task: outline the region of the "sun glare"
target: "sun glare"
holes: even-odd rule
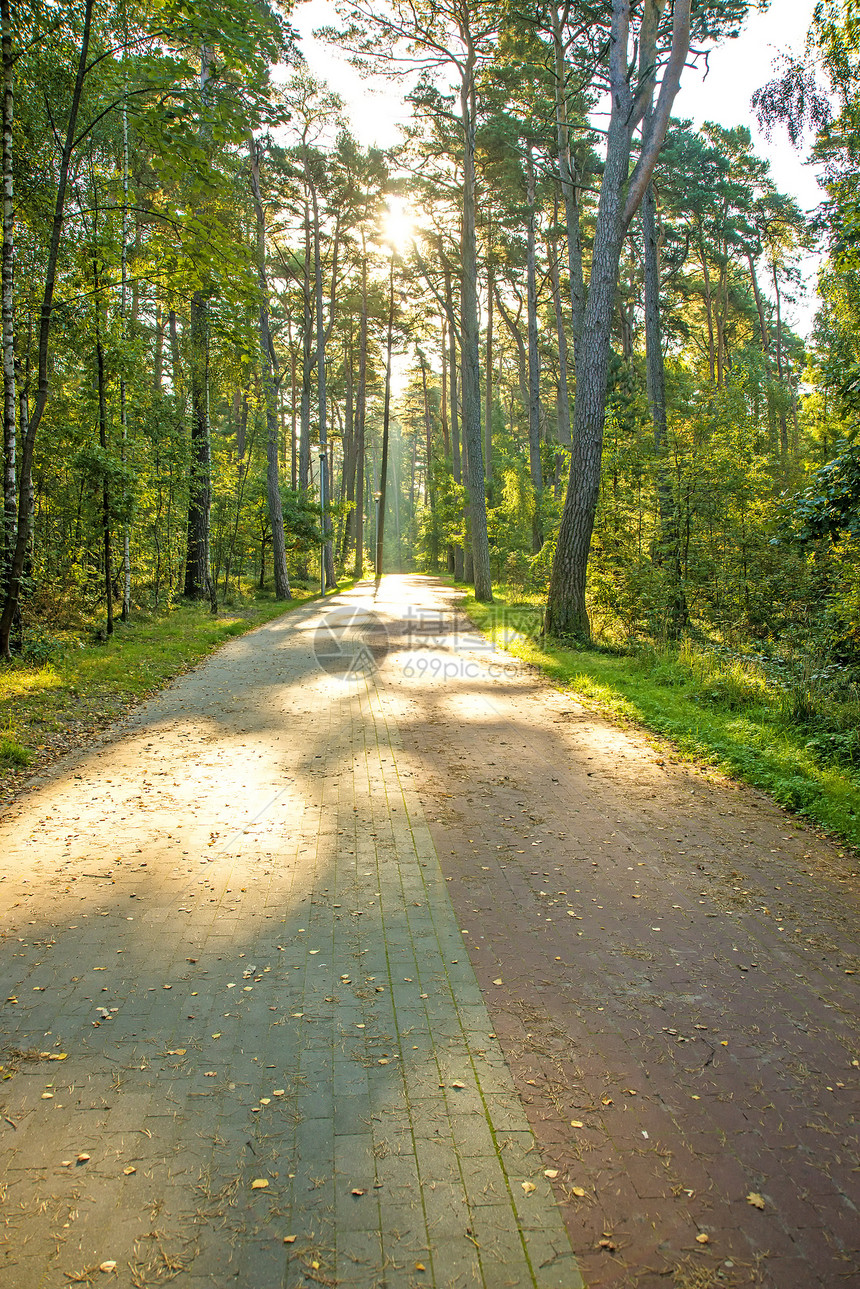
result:
[[[416,237],[416,223],[406,198],[393,195],[388,199],[388,208],[383,218],[382,233],[383,241],[392,247],[397,254],[403,255],[408,251]]]

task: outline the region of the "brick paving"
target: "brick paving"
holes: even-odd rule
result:
[[[11,808],[0,831],[4,860],[0,889],[3,1003],[0,1105],[0,1285],[7,1289],[46,1289],[78,1282],[296,1289],[303,1285],[579,1288],[581,1281],[544,1165],[486,1008],[404,751],[391,667],[346,679],[322,671],[313,653],[322,613],[372,602],[367,586],[343,600],[305,607],[228,645],[97,744],[38,778]],[[396,620],[411,586],[396,585],[376,610]]]
[[[673,762],[667,750],[641,732],[617,730],[506,655],[493,654],[456,614],[453,594],[422,583],[412,598],[436,609],[415,614],[401,630],[399,664],[388,671],[409,765],[420,775],[420,794],[484,997],[557,1190],[583,1277],[591,1289],[758,1285],[766,1289],[846,1289],[860,1285],[860,1184],[857,932],[860,910],[857,856],[825,840],[755,792]]]

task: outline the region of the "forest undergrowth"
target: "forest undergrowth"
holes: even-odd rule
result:
[[[669,741],[676,753],[685,759],[712,766],[769,794],[781,805],[856,847],[860,846],[860,688],[854,680],[786,657],[746,654],[688,639],[678,643],[595,644],[591,647],[569,647],[540,635],[542,615],[538,600],[502,586],[494,590],[495,604],[480,604],[468,593],[462,608],[483,633],[516,656],[539,668],[554,684],[612,720],[639,725]]]

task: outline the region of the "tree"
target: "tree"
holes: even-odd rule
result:
[[[649,184],[667,130],[670,113],[688,55],[691,33],[691,0],[675,0],[670,24],[665,15],[662,0],[646,0],[637,24],[629,0],[612,0],[606,59],[603,68],[611,106],[584,318],[582,347],[576,363],[577,378],[571,468],[551,576],[545,623],[547,633],[588,639],[590,631],[586,602],[587,564],[599,490],[611,328],[621,249],[626,232]],[[644,122],[639,154],[631,174],[630,163],[634,132]],[[664,63],[657,100],[653,104],[660,64]],[[700,11],[698,22],[714,16]],[[631,38],[639,59],[631,55]]]

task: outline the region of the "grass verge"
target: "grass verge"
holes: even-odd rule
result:
[[[50,660],[36,664],[17,659],[0,669],[0,799],[9,799],[25,776],[69,750],[87,745],[96,733],[229,640],[320,596],[294,587],[294,601],[285,603],[264,592],[255,592],[213,615],[205,604],[183,603],[166,614],[135,614],[127,625],[118,620],[114,634],[105,643],[70,638],[56,644]],[[351,579],[339,582],[340,590],[353,585]]]
[[[860,774],[855,768],[829,763],[809,746],[809,732],[786,721],[779,698],[762,678],[736,665],[710,664],[689,652],[654,649],[635,652],[568,648],[538,636],[540,612],[535,607],[511,604],[494,590],[496,604],[484,606],[468,593],[462,607],[478,628],[512,654],[537,667],[558,687],[616,721],[639,724],[670,741],[684,758],[711,765],[770,794],[779,803],[860,848]]]

